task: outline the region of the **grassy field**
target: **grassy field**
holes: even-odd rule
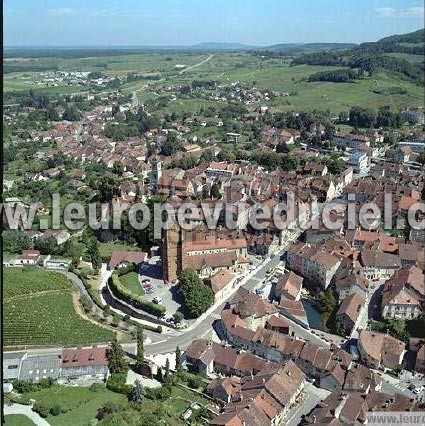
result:
[[[125,242],[117,241],[111,241],[113,242],[103,243],[99,243],[99,248],[100,256],[103,257],[110,257],[113,251],[141,251],[139,250],[141,249],[136,246],[124,243]]]
[[[54,290],[71,289],[72,286],[68,279],[63,275],[55,272],[26,268],[6,268],[4,271],[4,298],[6,299],[17,296],[28,295],[45,291]]]
[[[128,273],[120,276],[120,279],[123,285],[129,290],[133,293],[139,295],[143,295],[144,293],[138,279],[138,274],[135,272],[130,272]]]
[[[9,426],[31,426],[36,425],[29,418],[23,415],[17,414],[12,414],[14,415],[9,415],[5,416],[5,421],[4,425]]]
[[[33,270],[34,269],[24,270],[14,268],[5,270],[4,291],[5,296],[4,303],[4,346],[27,345],[70,344],[84,344],[106,342],[112,339],[113,333],[81,318],[75,311],[72,299],[72,288],[64,276],[49,271]]]
[[[81,387],[62,387],[56,386],[52,388],[41,390],[36,392],[25,394],[23,398],[26,400],[34,399],[45,404],[50,407],[56,404],[60,405],[62,410],[67,410],[58,416],[48,416],[47,421],[53,426],[63,426],[86,425],[95,418],[98,411],[105,403],[109,401],[117,403],[126,401],[125,395],[114,393],[106,389],[101,389],[96,392],[91,391],[89,388]]]

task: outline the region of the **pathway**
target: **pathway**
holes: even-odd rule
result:
[[[23,415],[27,417],[32,421],[38,426],[50,426],[50,424],[37,413],[36,413],[27,405],[13,403],[12,405],[4,405],[4,415],[17,414]]]

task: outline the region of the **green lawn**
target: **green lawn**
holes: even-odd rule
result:
[[[138,295],[142,295],[145,293],[144,292],[139,282],[138,275],[136,272],[130,272],[128,273],[120,276],[120,279],[123,285],[129,290],[133,293]]]
[[[103,243],[99,243],[99,250],[101,258],[108,257],[108,259],[111,255],[112,251],[140,251],[140,248],[134,245],[126,244],[124,242],[116,241],[111,241],[113,242]]]
[[[72,300],[72,286],[64,276],[50,271],[11,268],[5,270],[4,291],[5,296],[4,311],[4,345],[8,346],[21,345],[68,344],[84,344],[106,342],[112,339],[113,333],[81,318],[75,311]]]
[[[4,298],[7,299],[11,297],[33,294],[40,292],[54,290],[71,289],[72,286],[68,279],[64,275],[51,271],[47,271],[30,268],[4,268]]]
[[[10,415],[6,415],[5,418],[5,423],[3,423],[7,426],[34,426],[35,424],[27,417],[23,415],[17,414],[12,414]]]
[[[23,395],[24,400],[34,399],[38,402],[42,402],[50,407],[56,404],[60,405],[62,409],[67,411],[57,416],[49,415],[46,420],[53,426],[63,426],[86,425],[95,417],[98,411],[106,402],[110,401],[115,403],[126,402],[125,395],[114,393],[106,389],[102,389],[95,392],[85,387],[64,387],[54,386],[54,387]]]

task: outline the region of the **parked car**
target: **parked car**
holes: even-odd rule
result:
[[[154,297],[152,301],[157,304],[160,305],[162,304],[162,299],[160,297],[156,296],[157,297]]]
[[[154,289],[151,287],[147,288],[145,290],[146,295],[147,294],[152,294],[154,293]]]

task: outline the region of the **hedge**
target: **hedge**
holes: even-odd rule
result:
[[[108,379],[106,383],[106,388],[111,391],[116,393],[120,393],[125,395],[129,395],[132,389],[132,386],[125,383],[126,381],[127,373],[116,373],[111,375]]]
[[[134,294],[123,285],[118,275],[114,272],[109,280],[109,286],[111,291],[113,295],[131,304],[135,307],[158,317],[162,317],[165,313],[165,307],[161,305],[158,305],[145,299],[141,296]]]

